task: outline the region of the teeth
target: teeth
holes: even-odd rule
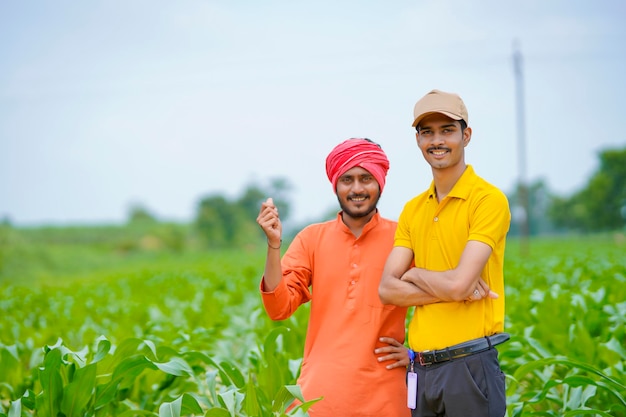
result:
[[[364,201],[365,199],[365,197],[354,197],[350,199],[353,201]]]

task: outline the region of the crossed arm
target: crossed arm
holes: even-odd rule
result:
[[[404,307],[422,305],[440,302],[459,301],[477,301],[486,297],[497,298],[497,294],[490,290],[487,284],[480,276],[492,251],[491,247],[484,243],[477,241],[470,241],[466,244],[458,264],[455,268],[443,271],[433,271],[421,268],[411,267],[413,259],[413,251],[405,247],[394,247],[391,252],[386,262],[379,287],[379,296],[383,304],[391,304]]]

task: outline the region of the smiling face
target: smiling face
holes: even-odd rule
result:
[[[375,212],[378,201],[380,197],[380,188],[378,183],[372,174],[368,171],[360,167],[354,167],[347,171],[339,177],[337,184],[337,197],[341,208],[344,213],[350,217],[357,218],[371,217]]]
[[[465,166],[464,155],[464,150],[471,138],[471,128],[467,127],[462,129],[461,122],[439,113],[434,113],[421,120],[416,135],[417,143],[426,161],[430,164],[433,169],[444,169]]]

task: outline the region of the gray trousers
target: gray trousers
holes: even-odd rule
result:
[[[432,365],[422,366],[416,363],[414,369],[418,376],[418,383],[416,409],[412,411],[412,417],[503,417],[506,411],[505,376],[500,367],[496,347],[485,351],[468,356]]]

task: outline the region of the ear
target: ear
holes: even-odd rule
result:
[[[470,127],[467,127],[463,132],[463,139],[464,147],[468,145],[471,140],[472,130]]]

